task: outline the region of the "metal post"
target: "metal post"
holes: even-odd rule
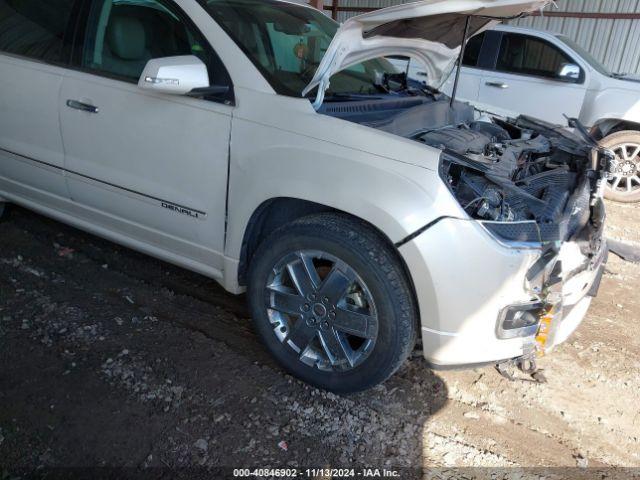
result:
[[[455,78],[451,98],[450,103],[450,107],[453,108],[454,103],[457,91],[459,80],[460,72],[462,65],[463,58],[465,51],[470,23],[471,16],[467,16],[466,19],[464,32],[462,40],[461,49],[458,60]]]
[[[331,7],[332,17],[335,21],[336,20],[338,19],[339,1],[340,0],[332,0],[332,5]]]
[[[325,10],[324,9],[324,0],[310,0],[309,3],[311,6],[321,11]]]

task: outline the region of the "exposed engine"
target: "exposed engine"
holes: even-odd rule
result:
[[[598,178],[593,170],[590,146],[555,130],[543,132],[525,127],[534,127],[524,118],[513,123],[497,120],[493,123],[482,120],[423,133],[415,139],[445,151],[442,175],[467,213],[474,218],[493,222],[514,223],[514,225],[494,225],[490,227],[499,235],[509,240],[532,241],[549,241],[564,240],[582,230],[592,218],[590,206]]]
[[[527,117],[506,120],[479,116],[470,105],[458,102],[451,106],[447,97],[435,93],[432,98],[418,97],[396,98],[366,102],[345,102],[323,106],[322,112],[412,139],[442,150],[441,175],[463,208],[471,217],[485,222],[485,226],[497,236],[510,241],[533,242],[558,242],[570,238],[587,243],[601,235],[604,212],[600,195],[611,158],[605,158],[605,152],[595,152],[593,141],[576,125],[577,133]],[[590,245],[584,250],[593,250],[597,245]]]

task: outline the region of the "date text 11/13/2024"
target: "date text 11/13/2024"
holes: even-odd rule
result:
[[[401,473],[396,470],[383,468],[368,468],[356,469],[348,468],[344,469],[338,468],[310,468],[306,469],[286,468],[261,468],[257,469],[233,469],[233,477],[258,477],[256,478],[267,477],[298,478],[366,478],[399,478]]]

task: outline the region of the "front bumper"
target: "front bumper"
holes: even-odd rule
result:
[[[556,257],[554,276],[544,268],[536,270],[542,251],[535,248],[515,248],[498,243],[477,221],[445,218],[411,241],[401,246],[400,250],[413,278],[420,310],[424,357],[436,367],[455,367],[497,362],[530,354],[535,351],[549,351],[556,345],[566,340],[582,321],[589,306],[594,287],[599,281],[605,256],[601,254],[580,271],[579,265],[585,265],[585,259],[576,243],[566,242]],[[523,337],[500,339],[496,333],[496,325],[501,311],[511,305],[542,300],[553,308],[553,317],[543,340],[536,334]]]

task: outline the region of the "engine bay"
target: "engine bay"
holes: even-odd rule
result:
[[[604,208],[598,194],[605,178],[602,152],[594,154],[594,144],[586,137],[563,128],[523,116],[513,120],[481,115],[466,103],[456,102],[450,107],[447,97],[441,94],[426,96],[380,99],[373,101],[328,103],[322,106],[325,113],[406,137],[441,150],[440,175],[467,214],[472,218],[482,221],[493,234],[508,241],[547,243],[581,237],[589,243],[601,229],[604,218]]]
[[[500,125],[483,121],[477,121],[425,133],[416,139],[446,152],[443,176],[466,212],[474,218],[491,221],[504,222],[534,221],[541,224],[559,224],[564,220],[566,206],[572,194],[582,200],[579,205],[588,221],[590,184],[584,174],[589,167],[587,160],[581,153],[553,147],[551,139],[527,129],[511,130],[518,133],[516,138]],[[569,225],[569,234],[574,233],[579,224]],[[579,218],[576,223],[582,224]]]
[[[487,222],[487,227],[500,237],[511,241],[534,242],[547,242],[562,241],[578,236],[589,226],[595,230],[600,230],[603,211],[594,212],[591,207],[599,203],[597,195],[602,179],[592,158],[592,145],[567,131],[522,117],[511,121],[496,119],[475,121],[428,132],[415,139],[444,151],[440,174],[467,214],[473,218]]]

